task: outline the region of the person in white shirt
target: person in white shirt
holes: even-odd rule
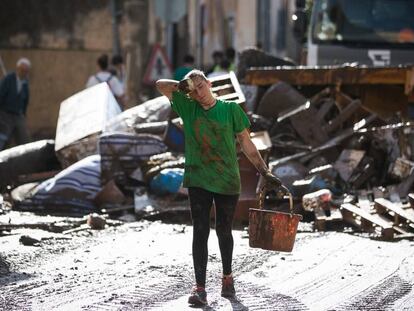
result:
[[[108,69],[109,64],[109,60],[108,55],[104,54],[97,59],[97,63],[99,70],[96,74],[90,76],[86,84],[86,88],[90,87],[103,82],[107,82],[114,96],[117,100],[122,109],[124,105],[125,96],[125,92],[122,84],[116,76],[111,73]]]

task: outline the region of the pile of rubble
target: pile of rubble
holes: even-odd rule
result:
[[[413,66],[393,68],[370,68],[354,66],[333,66],[321,68],[291,67],[263,67],[244,70],[241,77],[251,94],[249,106],[257,113],[255,127],[269,131],[273,147],[269,163],[273,172],[281,178],[296,198],[296,210],[303,213],[312,212],[317,230],[323,230],[332,223],[345,221],[367,232],[375,232],[385,239],[412,238],[414,233],[414,210],[410,200],[414,179],[414,125],[410,120],[410,103],[413,92],[414,70]],[[254,58],[257,52],[249,51],[247,57]]]
[[[322,73],[324,79],[306,76],[303,68],[304,84],[277,78],[279,73],[286,76],[286,68],[245,69],[239,79],[232,73],[211,79],[213,92],[219,98],[238,102],[248,113],[252,126],[252,140],[273,171],[289,189],[294,197],[294,210],[310,217],[318,230],[325,230],[333,223],[347,222],[367,232],[376,232],[385,239],[408,238],[414,235],[414,214],[412,206],[414,174],[414,130],[404,111],[395,108],[392,113],[382,105],[377,112],[370,96],[363,96],[366,85],[354,78],[343,84],[337,81],[339,75]],[[136,217],[158,217],[161,213],[189,215],[186,189],[182,188],[184,160],[184,139],[181,120],[173,113],[166,97],[158,97],[128,110],[121,112],[107,85],[103,83],[69,97],[61,104],[55,140],[40,141],[0,152],[0,187],[4,200],[0,214],[6,212],[11,207],[16,210],[72,215],[85,215],[95,212],[117,215],[125,211],[133,211]],[[242,182],[242,191],[236,211],[236,221],[248,222],[248,209],[256,207],[261,180],[255,169],[240,151],[239,163]],[[268,191],[265,207],[271,209],[284,209],[286,204]],[[342,82],[347,81],[347,73],[341,72]]]
[[[15,210],[57,215],[82,216],[96,212],[136,219],[129,213],[125,216],[125,211],[134,213],[139,217],[154,218],[161,213],[180,212],[189,215],[186,189],[182,188],[184,161],[184,137],[181,120],[173,113],[168,98],[161,96],[122,112],[105,82],[76,94],[61,103],[55,140],[43,140],[16,147],[0,152],[0,189],[3,201],[1,205],[0,214]],[[241,103],[245,101],[234,73],[212,79],[214,93],[220,98],[234,101]],[[11,223],[0,225],[0,231],[21,227],[21,225]],[[45,229],[51,226],[42,225]]]

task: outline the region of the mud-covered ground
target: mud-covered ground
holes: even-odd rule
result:
[[[40,230],[16,231],[11,235],[0,237],[0,310],[194,310],[187,305],[187,297],[193,282],[191,250],[192,226],[157,222],[138,221],[99,231],[83,231],[64,236]],[[414,242],[405,240],[397,242],[384,242],[353,234],[338,232],[313,232],[308,224],[301,224],[293,253],[281,253],[249,248],[246,231],[235,230],[234,273],[236,281],[237,299],[231,300],[220,297],[221,276],[221,262],[215,233],[212,228],[209,243],[209,256],[207,290],[209,303],[205,310],[414,310]],[[42,239],[39,246],[24,246],[18,242],[22,233]]]

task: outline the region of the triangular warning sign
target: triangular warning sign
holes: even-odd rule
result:
[[[150,60],[146,69],[143,81],[145,84],[152,85],[159,79],[165,78],[167,79],[172,78],[173,73],[172,71],[172,67],[164,50],[159,44],[155,44],[152,52]]]

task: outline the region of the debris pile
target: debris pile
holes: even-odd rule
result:
[[[413,89],[414,67],[388,68],[374,68],[337,66],[322,68],[276,67],[251,68],[245,73],[244,82],[264,95],[254,97],[250,106],[254,107],[256,126],[269,132],[273,147],[269,162],[272,171],[281,178],[296,198],[296,209],[306,213],[312,211],[316,229],[325,230],[328,225],[344,221],[366,232],[376,232],[386,239],[414,237],[414,211],[409,201],[410,193],[413,189],[414,175],[414,125],[410,120],[410,100]],[[381,94],[387,89],[387,95],[382,98],[377,94]]]
[[[307,73],[306,69],[289,68],[244,69],[241,87],[234,73],[211,78],[212,89],[218,98],[237,102],[246,110],[251,122],[251,138],[271,169],[289,189],[294,197],[295,211],[304,214],[306,219],[312,219],[317,230],[326,230],[333,224],[348,223],[364,231],[377,233],[385,239],[408,238],[414,235],[414,214],[412,205],[414,176],[414,125],[406,118],[407,111],[373,104],[372,87],[385,82],[385,76],[371,70],[372,82],[356,68],[340,70]],[[76,216],[90,215],[79,228],[103,228],[109,220],[92,213],[115,216],[126,221],[133,212],[139,218],[155,219],[167,214],[169,219],[178,214],[189,216],[186,189],[182,188],[184,161],[184,137],[181,120],[172,112],[167,97],[158,97],[128,110],[121,112],[107,85],[103,83],[74,95],[61,104],[55,141],[43,141],[17,147],[0,152],[0,185],[5,203],[0,206],[0,213],[6,213],[11,207],[16,210]],[[247,222],[249,208],[256,208],[258,191],[262,181],[253,166],[240,151],[239,162],[242,184],[242,191],[235,215],[236,221]],[[269,190],[266,194],[265,208],[282,209],[286,206]],[[286,80],[278,78],[279,71]],[[398,92],[406,92],[403,86]],[[398,84],[400,80],[392,79]]]

